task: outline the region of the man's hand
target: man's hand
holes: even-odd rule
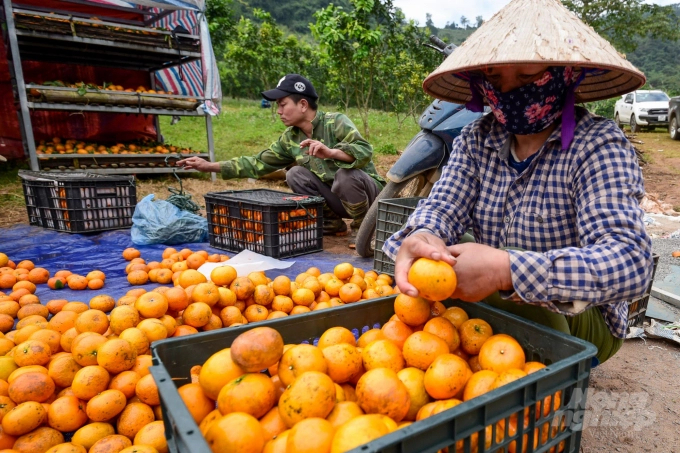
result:
[[[344,152],[342,150],[329,148],[324,144],[321,141],[309,139],[305,139],[300,144],[300,148],[310,147],[309,148],[306,154],[319,158],[324,159],[330,158],[347,162],[353,162],[355,158]]]
[[[411,266],[416,259],[423,257],[435,260],[440,260],[454,266],[457,262],[441,238],[427,232],[419,232],[413,234],[405,239],[402,243],[397,254],[395,264],[395,280],[401,292],[413,297],[418,297],[418,290],[408,282],[408,272]]]
[[[455,270],[457,278],[457,288],[451,297],[470,302],[477,302],[499,290],[513,290],[511,277],[510,262],[508,252],[484,245],[473,243],[464,243],[448,247],[448,251],[455,257],[456,263]]]
[[[189,170],[194,169],[198,171],[205,172],[220,172],[220,167],[219,162],[210,162],[204,159],[199,157],[194,156],[181,160],[177,161],[175,165],[182,168]]]
[[[300,143],[300,148],[310,147],[306,154],[313,156],[320,158],[334,158],[334,152],[324,144],[318,140],[306,139]]]

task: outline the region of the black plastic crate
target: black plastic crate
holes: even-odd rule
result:
[[[67,174],[57,174],[49,172],[22,171],[18,171],[22,184],[30,224],[62,232],[83,233],[128,228],[132,227],[132,217],[137,202],[134,176],[111,176],[85,172],[71,172]]]
[[[400,230],[423,197],[415,197],[411,198],[386,199],[378,201],[378,210],[376,226],[374,257],[374,269],[379,273],[394,275],[394,261],[386,254],[382,250],[383,245],[390,236]]]
[[[323,198],[265,189],[239,191],[212,192],[205,195],[209,240],[211,247],[234,252],[239,252],[246,249],[268,256],[276,258],[288,257],[323,251]]]
[[[628,327],[634,326],[638,327],[643,325],[646,315],[647,308],[653,285],[659,259],[659,255],[655,253],[653,255],[653,269],[652,278],[645,294],[641,297],[630,301],[628,306],[629,310],[628,315]]]
[[[563,450],[558,447],[556,451],[577,453],[580,447],[582,423],[592,358],[597,353],[594,345],[496,309],[482,303],[474,304],[448,300],[444,304],[462,306],[470,316],[484,319],[498,332],[514,336],[524,348],[528,360],[541,361],[548,366],[530,375],[429,418],[413,424],[355,449],[352,453],[380,452],[421,453],[434,452],[463,440],[462,451],[474,451],[471,438],[477,432],[480,453],[503,451],[515,440],[516,452],[528,447],[527,451],[546,452],[563,442]],[[190,372],[192,366],[202,364],[213,354],[230,346],[233,340],[251,326],[231,328],[154,342],[152,346],[153,365],[150,369],[159,389],[169,451],[200,453],[209,453],[210,449],[177,392],[177,388],[191,381]],[[367,330],[384,324],[392,315],[396,295],[286,318],[265,321],[257,325],[275,328],[282,336],[285,344],[314,343],[323,332],[331,327],[342,326],[352,330],[357,337]],[[496,428],[485,429],[504,419],[507,428],[509,417],[515,416],[522,421],[525,408],[529,408],[529,424],[525,429],[522,422],[513,436],[504,431],[503,440],[486,447],[485,441],[497,436]],[[548,429],[548,440],[531,449],[532,445],[520,445],[523,435],[557,418],[566,420],[563,429]],[[559,407],[536,418],[536,403],[559,391],[561,395]]]

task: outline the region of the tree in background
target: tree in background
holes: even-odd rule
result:
[[[437,30],[432,20],[432,14],[430,13],[426,13],[426,19],[425,26],[431,29]]]
[[[645,37],[674,41],[680,38],[680,22],[672,6],[662,6],[644,3],[643,0],[563,0],[563,4],[586,23],[593,27],[596,31],[604,36],[621,52],[630,52],[635,50],[637,46],[636,38]]]
[[[461,27],[467,29],[470,22],[468,18],[464,16],[461,16],[460,21]]]
[[[310,26],[314,37],[319,43],[321,51],[321,64],[328,69],[327,87],[330,98],[337,98],[344,107],[354,106],[358,108],[366,138],[371,137],[368,116],[369,110],[380,104],[401,113],[411,111],[413,104],[422,104],[423,95],[420,86],[422,80],[436,65],[432,58],[421,51],[420,46],[427,36],[412,22],[406,23],[402,12],[394,7],[391,0],[351,0],[352,9],[345,10],[332,4],[315,14],[316,22]]]
[[[322,86],[321,81],[326,77],[321,75],[323,71],[317,64],[318,59],[315,48],[299,40],[293,35],[284,36],[284,32],[277,25],[269,13],[256,9],[253,12],[255,20],[242,17],[235,26],[232,35],[226,45],[218,66],[225,94],[236,97],[259,98],[261,91],[272,88],[282,76],[288,73],[301,73],[314,80],[315,86]]]
[[[476,26],[478,29],[482,25],[484,21],[482,16],[480,15],[481,16],[476,16],[475,20],[476,22]]]
[[[206,5],[206,15],[208,22],[208,26],[214,51],[217,56],[221,55],[234,30],[236,23],[233,5],[233,0],[207,0]]]

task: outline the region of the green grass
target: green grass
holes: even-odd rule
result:
[[[216,160],[225,160],[229,158],[244,155],[252,155],[268,147],[286,129],[273,110],[260,108],[260,101],[242,100],[223,100],[222,113],[212,120]],[[392,114],[380,111],[371,111],[369,115],[370,141],[377,153],[394,154],[396,150],[402,150],[419,129],[413,120],[409,118],[399,124],[396,117]],[[166,142],[177,146],[188,147],[207,152],[207,143],[204,118],[184,117],[175,125],[170,125],[171,117],[160,117],[161,131]],[[359,115],[355,109],[351,109],[346,114],[353,120],[361,132],[363,131]],[[321,111],[338,111],[334,107],[320,106]]]

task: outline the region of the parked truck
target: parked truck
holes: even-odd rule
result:
[[[629,124],[632,132],[637,133],[643,128],[650,130],[659,127],[668,127],[669,123],[669,98],[667,94],[662,91],[656,90],[639,90],[634,92],[626,94],[619,100],[615,103],[615,121],[620,128],[625,124]]]
[[[680,140],[680,95],[669,99],[669,129],[670,137],[674,140]]]

